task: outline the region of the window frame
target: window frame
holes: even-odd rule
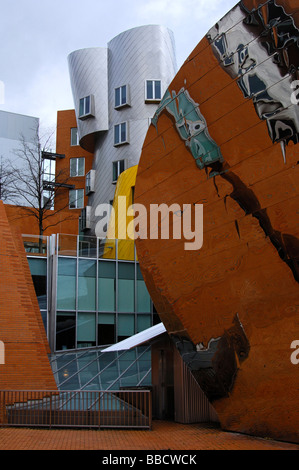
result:
[[[120,123],[114,125],[114,146],[116,146],[116,147],[121,145],[128,144],[129,142],[129,135],[128,137],[129,130],[128,121],[124,121]],[[125,125],[125,137],[126,138],[122,139],[122,126]],[[116,140],[116,130],[117,132],[117,134],[118,140]]]
[[[85,178],[85,194],[87,195],[95,191],[94,184],[95,186],[95,171],[96,170],[92,169],[86,173]]]
[[[79,99],[79,109],[78,116],[80,120],[83,120],[94,116],[94,99],[93,95],[90,94],[83,97]],[[81,111],[81,103],[83,103],[83,108]],[[87,105],[88,102],[88,107]]]
[[[160,102],[162,99],[162,80],[160,79],[146,79],[145,82],[145,102]],[[159,82],[160,86],[160,96],[158,97],[156,96],[155,83],[158,82]],[[148,97],[148,83],[151,82],[152,84],[152,98]]]
[[[69,192],[69,209],[72,210],[83,209],[84,207],[84,188],[78,188],[74,189],[70,189]],[[74,201],[76,204],[76,206],[75,207],[71,207],[71,194],[74,192],[79,193],[77,192],[82,191],[82,202],[82,206],[80,205],[79,207],[78,202],[81,198],[77,197],[76,198]]]
[[[125,171],[126,169],[126,160],[124,159],[118,159],[120,160],[113,161],[112,164],[112,183],[116,183],[121,173]],[[116,180],[114,177],[114,170],[116,164]],[[121,163],[123,163],[123,168],[121,171]]]
[[[130,105],[129,90],[129,85],[125,84],[118,87],[115,87],[114,92],[114,107],[115,109],[119,109]],[[117,104],[117,96],[116,96],[118,89],[119,91],[119,104]],[[125,99],[123,99],[123,89],[125,89]]]
[[[85,157],[71,157],[70,160],[70,176],[71,178],[84,177],[85,175]],[[84,161],[83,168],[83,172],[82,174],[78,174],[79,172],[79,161],[82,160]],[[76,160],[76,174],[72,174],[72,161]]]
[[[76,127],[72,128],[71,129],[71,144],[72,148],[74,146],[79,146],[79,139],[78,128]],[[77,138],[73,139],[73,131],[76,131],[76,135],[75,137]],[[76,140],[76,143],[73,143],[73,140]]]

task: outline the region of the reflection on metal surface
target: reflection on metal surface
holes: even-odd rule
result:
[[[201,201],[204,205],[204,224],[203,245],[199,253],[187,253],[180,242],[171,243],[161,240],[136,240],[137,253],[144,278],[156,308],[184,361],[215,408],[224,429],[298,442],[298,375],[289,360],[289,345],[298,326],[299,241],[298,216],[298,170],[299,116],[298,99],[299,53],[298,0],[242,0],[212,28],[190,55],[169,87],[148,131],[140,161],[135,190],[136,203],[149,207],[154,202],[166,203],[184,201],[195,204]]]
[[[299,65],[299,31],[295,24],[292,16],[286,12],[283,6],[277,5],[275,0],[270,0],[266,4],[250,9],[242,2],[236,7],[243,16],[243,20],[237,24],[234,28],[230,28],[230,19],[228,14],[215,27],[211,29],[207,36],[217,57],[223,68],[230,76],[236,80],[245,98],[252,99],[256,112],[260,119],[267,121],[268,131],[273,143],[283,141],[286,145],[291,141],[298,144],[299,138],[299,112],[298,107],[292,105],[291,96],[291,84],[297,77]]]
[[[183,360],[192,372],[197,381],[208,398],[211,402],[224,397],[228,397],[233,387],[240,364],[248,357],[250,346],[242,325],[236,314],[232,327],[225,331],[221,337],[210,340],[207,347],[200,344],[194,347],[192,342],[180,337],[173,337],[176,346],[181,355]]]
[[[186,146],[190,149],[198,167],[202,169],[207,165],[216,161],[224,161],[219,148],[209,134],[204,116],[200,113],[199,105],[193,101],[188,91],[183,88],[177,93],[173,90],[171,95],[169,89],[165,94],[160,105],[153,118],[152,122],[156,127],[159,116],[166,110],[175,120],[175,125],[180,136],[186,142]]]
[[[282,7],[276,5],[275,0],[270,0],[267,4],[249,12],[240,1],[233,11],[234,15],[238,9],[238,23],[232,28],[230,13],[223,18],[207,35],[220,64],[238,84],[245,99],[250,98],[260,119],[267,121],[268,131],[273,143],[280,142],[284,162],[286,162],[285,146],[291,141],[296,144],[299,140],[299,107],[291,104],[292,83],[299,68],[299,30],[295,27],[292,15],[287,15]],[[186,142],[186,146],[194,158],[199,169],[206,168],[209,177],[221,176],[232,184],[233,190],[230,195],[246,213],[258,219],[261,227],[274,246],[282,260],[290,267],[297,282],[299,282],[298,262],[299,254],[299,241],[294,237],[274,230],[265,210],[261,210],[260,202],[252,190],[246,186],[238,176],[234,174],[223,158],[219,147],[209,134],[207,123],[197,104],[186,89],[182,88],[179,92],[167,90],[152,120],[152,124],[157,128],[160,116],[165,112],[174,120],[175,127],[181,139]],[[274,29],[279,38],[274,37]]]

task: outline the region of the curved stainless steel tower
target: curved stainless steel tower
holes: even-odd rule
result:
[[[120,172],[134,165],[138,164],[144,139],[151,120],[164,93],[177,71],[173,33],[166,28],[156,25],[148,25],[131,29],[120,34],[111,40],[105,48],[94,48],[78,50],[70,54],[68,58],[71,83],[78,126],[80,146],[94,153],[94,187],[89,196],[89,206],[91,206],[91,231],[94,231],[96,220],[94,213],[98,204],[108,203],[113,199],[116,181]]]

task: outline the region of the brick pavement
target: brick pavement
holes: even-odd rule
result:
[[[117,430],[113,429],[101,430],[44,429],[12,428],[0,428],[0,450],[124,450],[149,450],[154,451],[161,450],[176,450],[180,451],[195,450],[299,450],[299,445],[254,437],[240,434],[222,431],[214,425],[197,424],[185,425],[172,422],[154,421],[151,431],[145,430]]]

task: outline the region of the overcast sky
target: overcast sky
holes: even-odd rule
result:
[[[0,94],[0,109],[7,111],[39,117],[43,128],[55,129],[57,110],[74,109],[70,85],[67,61],[68,54],[75,50],[87,47],[106,47],[108,42],[121,32],[134,27],[149,24],[158,24],[166,26],[173,31],[176,45],[177,59],[179,68],[211,26],[236,4],[238,0],[57,0],[0,0],[0,80],[4,85],[4,101]]]

